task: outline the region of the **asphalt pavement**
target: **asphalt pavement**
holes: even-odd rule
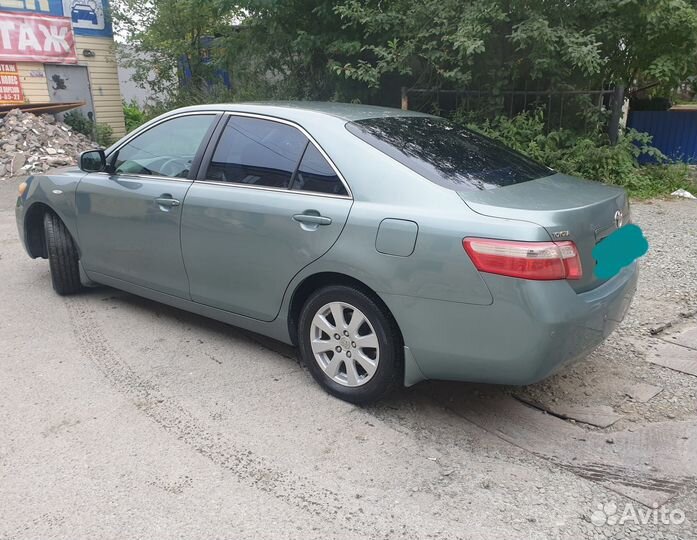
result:
[[[0,192],[0,539],[105,538],[380,538],[583,538],[628,537],[687,538],[697,536],[697,498],[694,466],[687,457],[695,451],[697,378],[645,362],[650,373],[667,373],[659,384],[667,395],[673,386],[686,397],[665,418],[661,409],[630,409],[624,416],[638,415],[637,420],[602,430],[556,418],[515,399],[516,389],[428,382],[400,392],[376,406],[356,407],[326,395],[298,363],[291,348],[213,321],[105,287],[63,299],[51,290],[47,261],[28,259],[18,240],[13,209],[17,181],[2,180]],[[647,320],[635,315],[627,329],[574,372],[573,378],[612,377],[603,356],[633,347],[648,351]],[[616,523],[626,508],[649,510],[645,503],[661,484],[672,488],[661,500],[667,509],[680,511],[670,523]],[[622,467],[595,476],[578,464],[595,459],[623,462],[637,492],[630,491]],[[643,449],[649,430],[666,425],[659,446]],[[673,313],[661,312],[681,329],[680,304]],[[539,446],[540,438],[554,442],[555,432],[566,441]],[[584,445],[588,440],[605,452],[597,455]],[[684,203],[666,202],[682,212]],[[675,456],[669,464],[663,454]],[[640,482],[643,474],[653,482]]]

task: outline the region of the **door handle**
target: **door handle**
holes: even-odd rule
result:
[[[304,214],[297,214],[293,215],[293,220],[302,223],[317,225],[329,225],[332,223],[332,219],[328,217],[314,214],[302,213]]]
[[[168,197],[159,197],[161,198],[156,198],[155,201],[159,206],[168,207],[176,207],[180,205],[180,201],[176,199]]]

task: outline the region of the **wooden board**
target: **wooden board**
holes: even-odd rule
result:
[[[19,109],[25,112],[30,112],[34,114],[42,114],[46,113],[53,114],[63,112],[83,106],[84,102],[51,103],[49,103],[36,103],[8,104],[0,105],[0,117],[5,116],[10,110]]]

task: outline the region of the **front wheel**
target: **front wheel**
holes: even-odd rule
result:
[[[51,212],[47,212],[44,217],[44,226],[46,249],[48,255],[50,272],[53,288],[59,295],[67,295],[76,293],[82,288],[80,277],[78,261],[78,253],[72,237],[59,217]]]
[[[397,383],[400,371],[402,349],[398,330],[390,314],[370,297],[359,290],[351,287],[340,285],[322,288],[309,297],[301,312],[298,331],[300,352],[302,359],[315,380],[329,393],[348,402],[363,404],[373,402],[385,396]]]

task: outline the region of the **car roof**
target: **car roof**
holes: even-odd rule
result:
[[[281,117],[292,118],[298,120],[304,115],[314,116],[318,114],[334,117],[346,121],[353,121],[373,118],[411,116],[431,116],[420,112],[379,106],[333,102],[303,101],[271,101],[263,102],[225,103],[187,107],[178,111],[216,110],[265,114]]]

